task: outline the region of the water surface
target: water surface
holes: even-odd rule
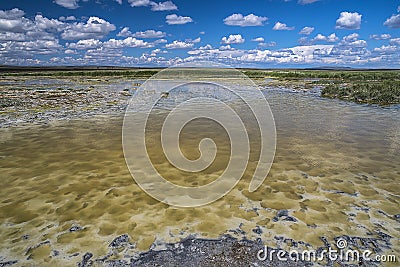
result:
[[[20,263],[51,264],[75,264],[87,250],[96,258],[109,253],[108,244],[118,235],[127,233],[136,244],[136,251],[148,250],[151,245],[162,247],[162,242],[173,242],[192,234],[212,238],[228,233],[237,237],[260,238],[268,245],[276,246],[276,235],[306,242],[315,247],[322,246],[321,235],[330,240],[341,235],[373,237],[382,232],[390,235],[395,254],[400,255],[400,226],[393,215],[400,214],[400,110],[399,106],[385,107],[362,105],[322,98],[312,93],[295,93],[288,90],[264,90],[274,115],[277,129],[277,149],[274,164],[264,184],[253,194],[247,191],[252,172],[257,163],[257,157],[252,156],[243,179],[228,195],[212,204],[197,208],[178,209],[159,202],[150,197],[135,184],[126,166],[122,151],[121,134],[123,116],[96,116],[91,119],[56,122],[48,124],[0,129],[0,178],[2,182],[0,193],[0,254],[7,259],[18,259]],[[201,133],[195,134],[196,127],[187,127],[182,134],[182,150],[190,159],[198,157],[198,143],[204,133],[211,134],[218,145],[219,156],[205,175],[181,174],[165,162],[160,150],[154,148],[150,153],[160,172],[168,173],[175,183],[194,186],[207,183],[218,177],[226,164],[229,143],[220,126],[202,120],[195,122],[203,129]],[[296,221],[273,220],[279,210],[286,209]],[[69,231],[72,226],[81,226],[81,231]],[[257,151],[257,137],[251,145]],[[262,230],[261,234],[253,231],[257,226]],[[121,257],[117,252],[115,258]]]

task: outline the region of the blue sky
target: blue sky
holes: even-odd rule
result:
[[[168,1],[160,0],[17,0],[11,1],[1,0],[0,5],[0,64],[17,65],[105,65],[162,67],[188,61],[209,60],[224,63],[236,67],[258,67],[262,68],[338,66],[381,68],[400,68],[400,1],[396,0],[246,0],[174,0]]]

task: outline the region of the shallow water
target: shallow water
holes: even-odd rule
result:
[[[257,158],[251,155],[248,169],[240,183],[225,197],[206,206],[195,208],[175,208],[159,202],[150,197],[135,184],[125,164],[121,140],[122,116],[104,116],[91,119],[56,122],[48,125],[0,129],[0,178],[2,182],[0,193],[0,255],[8,259],[18,259],[21,264],[34,262],[39,265],[74,264],[83,257],[73,253],[91,251],[96,258],[108,253],[108,244],[118,235],[128,233],[139,251],[148,250],[153,242],[160,248],[164,242],[172,242],[192,234],[204,237],[216,237],[228,233],[238,237],[261,238],[266,245],[276,246],[276,235],[306,242],[315,247],[322,246],[321,235],[330,240],[341,235],[372,237],[382,232],[390,235],[395,254],[400,255],[400,226],[393,216],[400,213],[400,108],[395,106],[385,108],[320,98],[317,94],[299,93],[283,90],[264,90],[274,115],[277,129],[277,151],[272,169],[261,187],[256,192],[248,193],[248,186]],[[220,153],[211,167],[201,176],[186,175],[173,169],[160,154],[160,150],[153,149],[150,153],[159,171],[169,174],[172,182],[189,186],[205,184],[218,177],[226,164],[226,154],[230,147],[221,128],[214,124],[198,121],[197,127],[184,129],[182,147],[183,153],[193,159],[199,156],[197,146],[202,136],[193,134],[200,127],[215,138]],[[286,209],[297,221],[274,221],[277,210]],[[74,224],[83,227],[80,231],[68,231]],[[261,235],[251,231],[258,226],[262,229]],[[256,138],[251,145],[257,151]],[[34,248],[41,242],[50,242]]]

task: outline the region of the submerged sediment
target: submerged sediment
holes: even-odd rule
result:
[[[132,81],[110,81],[106,83],[100,80],[88,94],[71,93],[77,102],[82,101],[75,109],[66,95],[48,99],[66,108],[35,111],[22,104],[13,110],[11,104],[2,111],[23,115],[14,117],[1,113],[0,151],[2,191],[0,189],[0,264],[20,266],[32,265],[45,266],[70,265],[143,266],[156,266],[168,261],[173,265],[212,265],[257,263],[261,266],[288,266],[280,262],[257,261],[256,252],[265,246],[289,252],[293,248],[318,250],[335,246],[339,238],[345,239],[350,248],[369,249],[375,253],[400,255],[399,221],[400,123],[397,109],[362,105],[321,98],[317,94],[268,89],[263,91],[269,102],[275,118],[278,144],[274,163],[266,180],[257,191],[249,193],[248,186],[258,159],[251,153],[247,171],[237,186],[223,198],[206,206],[196,208],[178,209],[156,201],[140,189],[132,178],[126,166],[122,149],[121,134],[124,106],[133,92]],[[201,175],[183,175],[166,164],[160,147],[150,152],[159,171],[168,175],[171,181],[191,186],[204,184],[221,174],[226,163],[224,154],[217,160],[212,172]],[[229,147],[219,127],[207,127],[203,132],[212,134],[221,153],[227,153]],[[198,139],[189,137],[181,143],[183,152],[193,157],[197,155]],[[192,137],[194,129],[187,127],[181,136]],[[86,105],[96,106],[99,102],[98,109],[85,111]],[[51,87],[51,82],[40,80],[44,87]],[[107,94],[117,102],[107,104]],[[30,89],[29,81],[24,81],[26,92]],[[37,94],[45,96],[51,88]],[[94,97],[104,95],[98,103]],[[366,267],[376,264],[362,262]],[[28,100],[21,95],[21,103]],[[303,266],[303,262],[292,263]],[[78,88],[82,81],[76,81]]]

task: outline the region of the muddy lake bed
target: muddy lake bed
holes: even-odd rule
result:
[[[300,250],[334,246],[339,237],[346,239],[350,247],[358,249],[371,249],[375,253],[400,255],[400,105],[383,106],[360,104],[321,97],[318,88],[304,91],[266,87],[262,91],[268,101],[274,116],[277,134],[277,147],[274,162],[266,180],[257,191],[250,193],[247,188],[251,178],[250,170],[258,160],[250,158],[249,167],[240,183],[226,196],[208,205],[195,208],[175,208],[157,201],[149,196],[136,185],[127,168],[122,149],[121,131],[125,109],[129,100],[143,80],[120,78],[105,79],[8,77],[1,80],[0,139],[0,178],[2,182],[0,193],[0,263],[4,266],[77,266],[123,266],[129,264],[152,267],[157,256],[160,264],[170,256],[163,255],[168,251],[173,254],[188,247],[217,246],[215,259],[205,258],[193,262],[193,267],[200,263],[212,265],[213,260],[220,260],[229,266],[229,259],[246,264],[258,262],[254,248],[262,247],[281,248],[288,251],[295,246]],[[174,173],[167,164],[160,164],[161,171],[170,173],[178,183],[201,183],[204,177],[180,176]],[[197,156],[197,138],[185,141],[182,150]],[[207,131],[219,138],[224,138],[219,127],[210,127]],[[238,249],[222,259],[224,239],[228,250]],[[224,164],[222,156],[221,164],[207,178],[219,175]],[[383,263],[361,263],[366,266],[379,265]],[[284,266],[277,262],[270,266]],[[188,136],[195,134],[188,129]],[[157,155],[162,151],[153,151]]]

